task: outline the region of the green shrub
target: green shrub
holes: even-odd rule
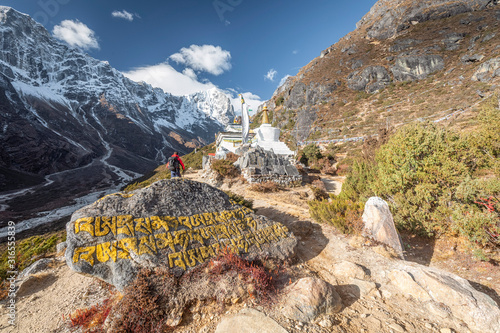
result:
[[[466,176],[472,174],[474,170],[473,158],[466,142],[457,135],[431,123],[419,123],[403,127],[384,145],[377,151],[375,159],[377,164],[375,180],[371,185],[371,191],[387,199],[392,207],[395,223],[401,228],[420,233],[430,236],[446,232],[449,228],[448,224],[451,213],[450,205],[454,197],[454,188],[459,185]]]
[[[492,169],[497,176],[500,176],[500,111],[498,108],[498,98],[491,98],[481,110],[478,119],[478,124],[479,130],[474,133],[469,137],[470,145],[483,154],[485,166]]]
[[[234,201],[239,205],[244,206],[248,208],[253,209],[253,201],[251,200],[246,199],[242,196],[230,191],[225,191],[225,192],[229,197],[230,199]]]
[[[198,170],[202,169],[202,160],[203,156],[208,154],[211,153],[215,153],[216,148],[214,143],[211,144],[200,148],[198,148],[194,150],[190,153],[181,157],[182,160],[185,165],[186,169],[190,167],[194,169],[198,169]]]
[[[465,205],[459,205],[453,212],[452,216],[454,222],[452,226],[453,230],[466,237],[471,242],[481,246],[491,245],[496,246],[500,246],[500,225],[498,213],[479,210],[473,206]]]
[[[310,144],[303,148],[303,149],[300,154],[301,155],[300,162],[308,166],[313,164],[323,157],[323,156],[319,148],[316,144]]]
[[[309,209],[312,218],[321,223],[328,223],[332,225],[341,232],[346,234],[359,232],[362,224],[361,220],[361,216],[363,212],[364,206],[362,203],[339,197],[332,196],[331,201],[323,200],[316,200],[308,201]]]
[[[60,242],[65,241],[66,235],[64,231],[57,231],[37,236],[33,236],[16,242],[16,256],[15,269],[11,269],[8,262],[9,258],[7,248],[3,251],[3,248],[0,248],[1,255],[0,258],[0,281],[5,279],[7,275],[7,271],[15,271],[13,270],[21,271],[30,265],[35,261],[41,257],[56,252],[56,245]]]
[[[236,167],[234,166],[232,161],[227,159],[216,159],[212,161],[211,167],[213,171],[214,171],[221,176],[225,178],[234,178],[240,175],[240,170]]]
[[[284,97],[282,96],[281,96],[277,98],[275,103],[276,107],[282,105],[284,101]]]
[[[373,191],[370,189],[370,185],[375,176],[375,167],[374,163],[358,158],[353,161],[349,169],[349,172],[342,186],[341,197],[355,201],[361,200],[366,201],[369,197],[373,195]],[[339,167],[345,168],[341,165]]]
[[[453,222],[452,227],[454,231],[467,238],[473,243],[483,246],[490,245],[496,246],[500,245],[500,182],[499,178],[473,179],[467,176],[457,188],[455,196],[456,200],[453,205],[453,211],[452,218]]]

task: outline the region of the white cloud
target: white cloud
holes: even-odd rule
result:
[[[189,68],[185,68],[182,73],[187,76],[195,80],[197,80],[197,74],[195,73],[193,69]]]
[[[297,50],[293,50],[292,53],[292,54],[296,55],[294,54],[298,54],[299,51]]]
[[[79,47],[85,50],[94,48],[98,50],[99,45],[94,32],[86,25],[78,21],[68,20],[64,20],[58,25],[54,26],[53,31],[53,35],[57,38],[66,42],[71,46]]]
[[[196,80],[196,75],[191,69],[191,73],[187,68],[182,74],[166,63],[161,64],[137,68],[123,74],[131,80],[139,82],[144,81],[153,86],[154,87],[158,87],[169,93],[179,96],[207,90],[216,86],[210,82],[203,83]]]
[[[266,80],[274,81],[275,76],[277,75],[277,71],[274,69],[270,69],[266,75],[264,77],[265,81]]]
[[[291,77],[291,75],[288,75],[288,74],[284,76],[280,81],[278,85],[278,87],[282,86],[286,81],[288,77]]]
[[[188,48],[183,48],[177,53],[170,56],[170,59],[177,63],[182,64],[197,71],[205,71],[214,75],[219,75],[226,71],[230,70],[232,66],[230,62],[231,58],[230,52],[221,48],[220,46],[208,45],[192,45]]]
[[[250,111],[250,115],[256,114],[258,106],[265,102],[259,96],[254,94],[250,92],[244,92],[242,94],[245,101],[245,109],[247,105],[253,111]],[[241,100],[236,90],[232,89],[225,90],[225,92],[230,98],[235,111],[237,115],[241,114]]]
[[[127,10],[118,11],[114,10],[111,15],[116,18],[119,18],[124,19],[129,21],[133,21],[135,15],[126,11]]]

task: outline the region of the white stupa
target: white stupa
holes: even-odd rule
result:
[[[254,130],[255,136],[253,141],[252,146],[258,146],[265,150],[272,151],[277,155],[285,156],[289,156],[294,155],[294,152],[288,148],[288,146],[283,142],[279,141],[280,133],[280,129],[270,126],[266,105],[263,109],[262,125],[258,128]]]

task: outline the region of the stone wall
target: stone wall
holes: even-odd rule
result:
[[[270,151],[264,150],[259,147],[254,148],[246,147],[239,151],[241,156],[235,163],[236,166],[240,167],[242,174],[249,183],[259,183],[268,181],[272,181],[283,186],[291,186],[302,181],[302,177],[295,166],[287,159],[279,156]]]

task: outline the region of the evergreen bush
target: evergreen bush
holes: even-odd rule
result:
[[[331,196],[330,201],[326,200],[312,200],[308,202],[310,214],[315,220],[321,223],[328,223],[333,225],[339,231],[347,234],[360,232],[361,218],[363,212],[364,206],[361,202],[356,202],[351,200],[333,196]]]

